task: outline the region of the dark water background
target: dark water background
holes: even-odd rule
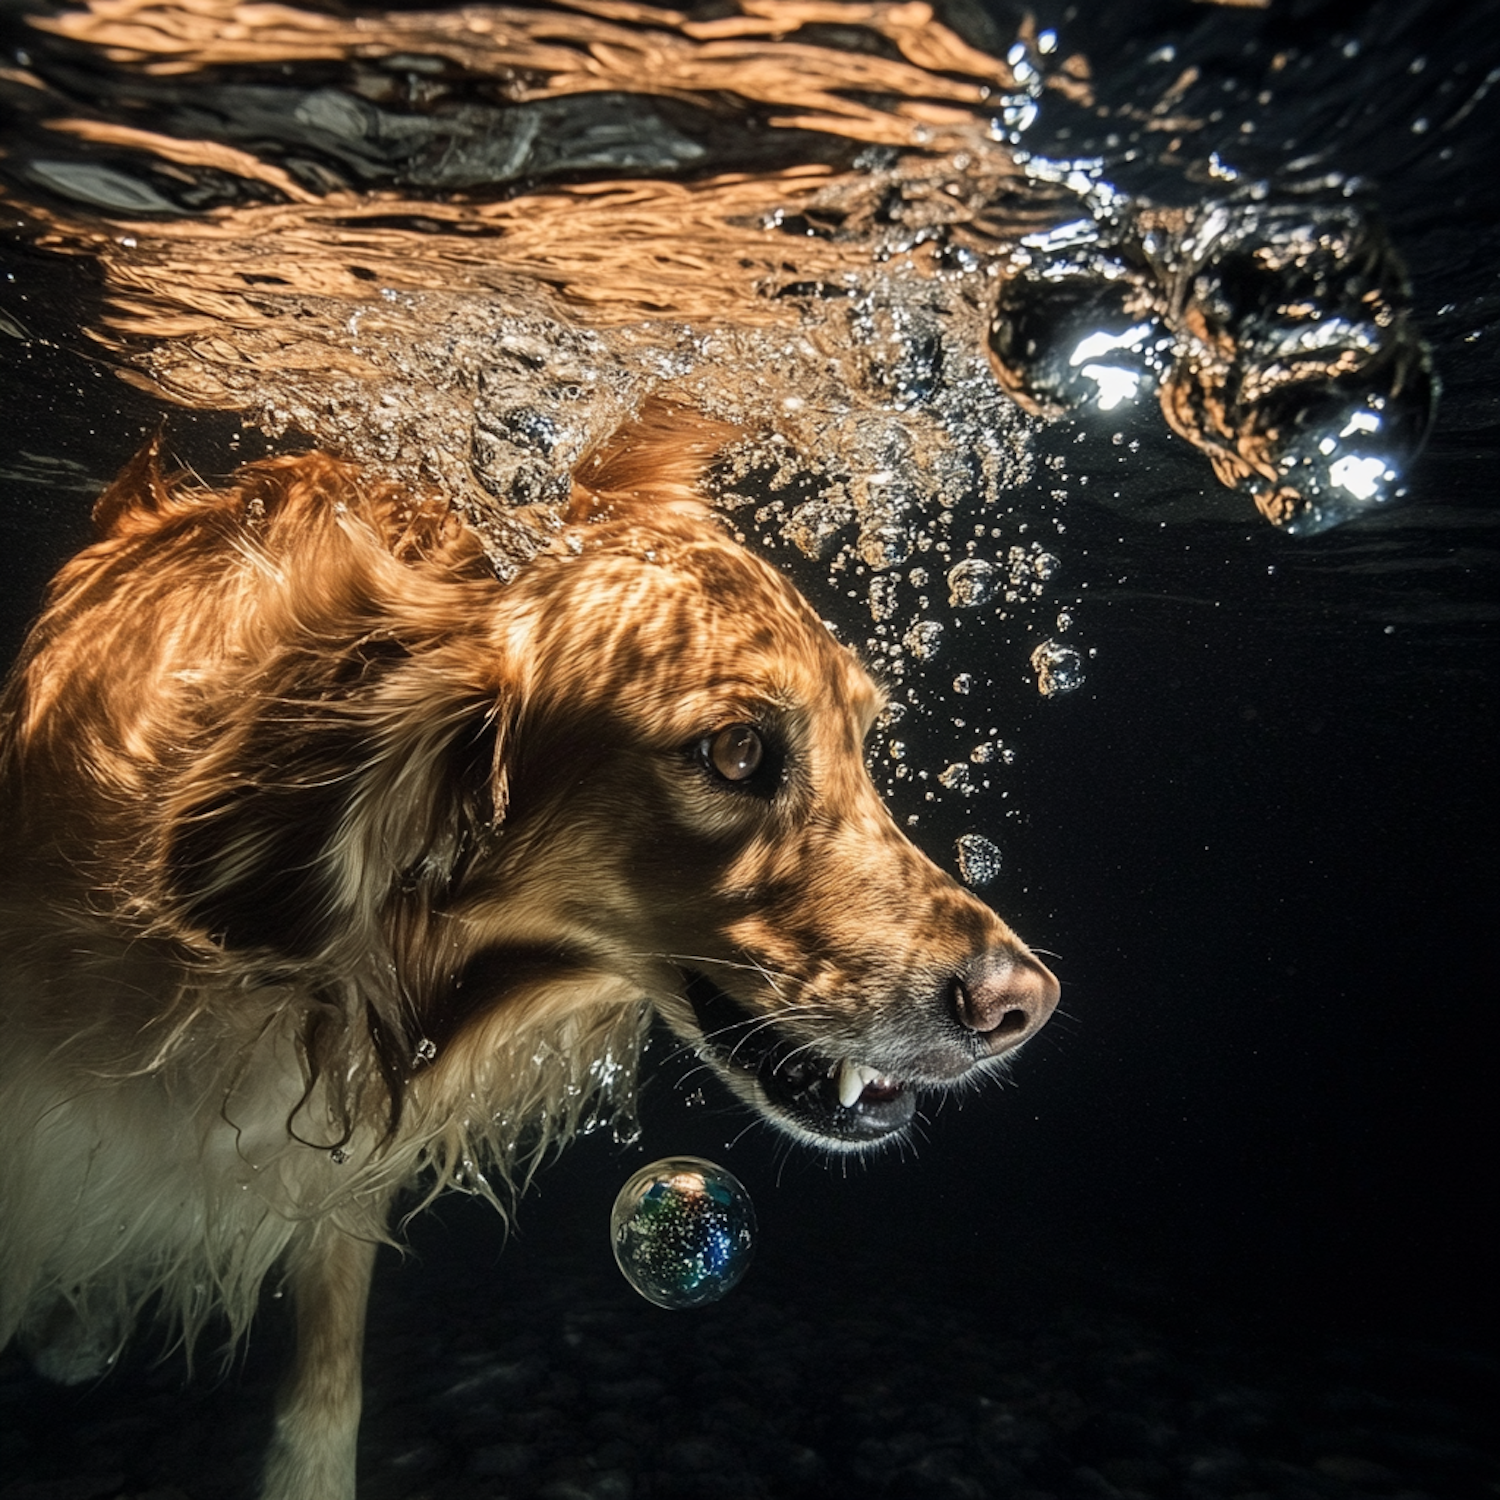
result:
[[[1445,387],[1437,425],[1403,507],[1315,538],[1291,539],[1254,520],[1176,440],[1145,434],[1136,452],[1064,423],[1042,439],[1093,482],[1068,508],[1067,565],[1088,587],[1089,681],[1066,698],[1019,697],[1006,739],[1020,748],[997,907],[1058,960],[1064,1010],[1017,1065],[1013,1085],[938,1110],[905,1155],[829,1164],[781,1147],[699,1079],[677,1087],[668,1061],[643,1099],[644,1137],[629,1150],[592,1136],[541,1177],[507,1246],[487,1209],[451,1200],[411,1231],[415,1257],[386,1262],[372,1317],[365,1471],[370,1496],[1072,1495],[1493,1495],[1497,1032],[1495,797],[1500,291],[1500,83],[1470,104],[1500,63],[1500,12],[1484,4],[1276,3],[1267,11],[1161,1],[1038,13],[1092,59],[1101,100],[1112,108],[1156,98],[1164,45],[1222,97],[1222,152],[1256,174],[1316,149],[1341,173],[1362,176],[1412,274],[1414,303]],[[49,571],[83,538],[93,488],[127,456],[159,413],[85,352],[91,294],[81,270],[12,246],[0,301],[34,337],[0,339],[0,611],[13,644]],[[241,1367],[220,1384],[142,1359],[88,1392],[45,1388],[10,1354],[0,1364],[0,1497],[240,1495],[251,1481],[281,1337],[274,1308]],[[752,1275],[724,1305],[688,1315],[647,1308],[616,1275],[605,1234],[613,1192],[640,1162],[686,1150],[726,1162],[755,1196],[762,1236]],[[1118,123],[1056,109],[1033,149],[1107,157],[1120,185],[1149,192],[1152,172]],[[174,415],[175,441],[221,452],[234,424],[213,415]],[[1303,60],[1272,78],[1269,59],[1286,50]]]

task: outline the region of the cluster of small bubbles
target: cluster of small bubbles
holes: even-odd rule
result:
[[[982,742],[975,745],[970,752],[970,761],[976,764],[986,764],[995,760],[1000,749],[992,742]]]
[[[1002,866],[1001,849],[987,836],[966,832],[956,840],[956,853],[961,879],[972,888],[979,888],[992,882],[1000,873]]]
[[[478,1164],[471,1156],[465,1155],[452,1175],[451,1181],[455,1189],[461,1192],[475,1196],[493,1199],[494,1192],[486,1176]]]
[[[857,547],[861,560],[872,569],[884,570],[898,566],[909,556],[911,542],[907,530],[893,521],[862,528],[860,532]]]
[[[614,1143],[623,1146],[635,1145],[643,1135],[643,1130],[634,1112],[634,1101],[624,1104],[618,1101],[602,1100],[597,1108],[590,1110],[580,1121],[577,1127],[577,1134],[585,1136],[594,1134],[601,1130],[608,1129]]]
[[[610,1088],[621,1078],[625,1071],[624,1066],[611,1050],[607,1049],[589,1063],[588,1072],[601,1087]]]
[[[1010,47],[1006,57],[1015,87],[999,97],[997,113],[991,121],[989,129],[993,139],[1016,144],[1037,119],[1045,82],[1036,54],[1048,53],[1055,49],[1056,41],[1055,33],[1046,30],[1037,37],[1035,54],[1025,40],[1019,40]]]
[[[866,378],[876,388],[886,394],[896,410],[904,410],[934,397],[942,377],[946,350],[942,329],[931,311],[892,288],[873,291],[849,303],[850,331],[857,347],[863,352]],[[897,237],[891,248],[907,248]]]
[[[882,622],[890,619],[896,614],[899,604],[897,579],[888,574],[880,574],[870,580],[868,591],[868,601],[870,614],[875,621]]]
[[[916,621],[902,637],[903,644],[912,657],[919,661],[927,661],[936,656],[941,646],[944,630],[941,622],[929,620]]]
[[[1056,628],[1060,633],[1068,630],[1073,623],[1073,616],[1069,610],[1065,609],[1059,611],[1056,617]]]
[[[1044,550],[1039,542],[1033,542],[1027,547],[1013,545],[1008,550],[1006,563],[1008,588],[1005,597],[1007,602],[1013,604],[1028,599],[1041,598],[1046,584],[1056,575],[1061,566],[1059,559]]]
[[[414,1049],[413,1059],[415,1066],[430,1062],[436,1058],[438,1051],[437,1044],[430,1039],[424,1037],[417,1042]]]
[[[954,678],[952,686],[955,693],[965,696],[971,692],[974,680],[972,674],[965,672],[961,672]]]
[[[610,1218],[611,1243],[617,1264],[628,1282],[642,1297],[660,1307],[678,1309],[698,1307],[722,1298],[744,1277],[753,1256],[757,1228],[753,1205],[743,1186],[731,1172],[703,1158],[685,1156],[657,1161],[633,1174],[619,1191]]]
[[[966,797],[974,795],[979,789],[974,782],[970,765],[963,762],[952,762],[938,775],[937,780],[947,790],[956,792]]]
[[[824,555],[833,539],[852,516],[852,509],[840,503],[838,497],[825,496],[806,502],[794,510],[783,528],[784,535],[808,558],[819,558]]]
[[[957,608],[972,608],[984,603],[993,593],[995,571],[991,563],[979,558],[969,558],[954,565],[949,571],[947,577],[950,605]]]
[[[1031,665],[1037,675],[1038,689],[1043,696],[1051,697],[1073,691],[1085,680],[1080,653],[1073,648],[1049,639],[1037,646],[1031,654]]]

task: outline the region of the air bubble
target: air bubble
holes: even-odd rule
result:
[[[720,1299],[740,1281],[752,1260],[757,1231],[755,1214],[748,1194],[733,1173],[697,1156],[660,1160],[636,1172],[619,1191],[611,1216],[610,1234],[616,1260],[623,1275],[642,1297],[660,1307],[676,1309],[694,1308]]]
[[[948,573],[949,601],[953,607],[974,607],[986,601],[993,591],[995,570],[991,564],[979,558],[969,558],[955,565]]]
[[[816,559],[824,555],[832,539],[850,518],[850,511],[842,507],[831,505],[824,499],[805,502],[794,510],[783,529],[786,536],[805,556]]]
[[[1036,647],[1031,656],[1031,664],[1037,675],[1039,692],[1044,696],[1050,697],[1073,691],[1085,680],[1080,652],[1050,639]]]
[[[991,883],[1000,873],[1002,866],[1002,851],[992,840],[980,834],[966,833],[956,840],[957,861],[961,877],[972,889]]]
[[[897,580],[889,575],[880,575],[871,580],[868,592],[868,601],[870,613],[873,619],[878,622],[889,620],[896,612],[898,604]]]
[[[966,795],[972,795],[975,790],[971,777],[971,771],[968,764],[961,762],[954,762],[949,765],[939,774],[937,779],[946,789]]]
[[[903,643],[907,650],[916,660],[923,661],[929,660],[937,655],[941,647],[943,632],[943,624],[935,621],[918,621],[911,626],[903,637]]]
[[[883,570],[895,567],[906,560],[911,548],[910,539],[903,527],[891,523],[870,527],[861,531],[858,542],[858,549],[861,559],[872,569]]]

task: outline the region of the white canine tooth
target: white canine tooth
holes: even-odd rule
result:
[[[858,1101],[866,1086],[873,1082],[884,1081],[883,1076],[875,1069],[866,1065],[856,1064],[847,1058],[840,1061],[837,1070],[838,1093],[841,1106],[851,1108]]]
[[[839,1063],[837,1079],[840,1105],[847,1108],[851,1107],[858,1101],[867,1081],[864,1076],[867,1070],[846,1058]]]

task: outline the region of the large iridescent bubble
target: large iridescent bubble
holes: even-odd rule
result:
[[[611,1239],[616,1261],[627,1280],[647,1300],[666,1309],[692,1308],[720,1299],[742,1279],[753,1256],[757,1225],[750,1197],[735,1176],[712,1162],[694,1156],[659,1160],[637,1171],[622,1187],[611,1213]]]

